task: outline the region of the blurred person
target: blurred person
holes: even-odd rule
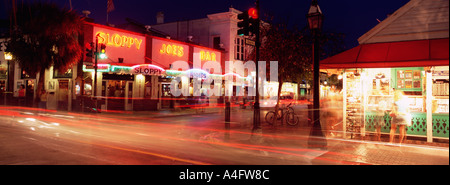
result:
[[[373,102],[371,103],[375,105],[374,109],[375,108],[374,112],[375,112],[374,122],[374,126],[376,129],[376,135],[375,133],[376,139],[377,141],[381,141],[381,127],[385,126],[385,122],[384,117],[386,110],[387,104],[386,106],[386,101],[382,98],[378,99],[378,98],[373,99],[377,102]],[[374,90],[373,93],[375,95],[383,95],[382,91],[376,90]]]
[[[24,84],[20,85],[20,89],[18,91],[19,102],[19,106],[25,105],[25,98],[26,90],[24,85],[22,85]]]
[[[342,117],[342,109],[343,111],[342,102],[342,97],[341,97],[339,92],[333,92],[322,102],[321,106],[321,116],[321,120],[325,120],[320,122],[326,129],[326,136],[335,136],[334,130],[336,130],[336,127],[341,123]]]
[[[44,88],[43,90],[42,88],[40,96],[39,108],[43,109],[47,109],[47,93]]]
[[[389,143],[392,144],[393,142],[397,126],[399,126],[399,143],[401,144],[406,134],[406,126],[410,126],[411,124],[411,116],[409,110],[409,106],[407,98],[402,91],[398,90],[394,90],[394,101],[392,109],[390,115],[392,118],[391,123],[390,138]]]

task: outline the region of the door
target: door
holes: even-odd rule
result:
[[[125,93],[127,93],[126,89],[127,87],[127,81],[117,80],[108,80],[107,82],[107,86],[105,86],[105,89],[107,89],[107,92],[105,92],[107,96],[107,109],[110,110],[125,110],[125,102],[127,98],[125,98]]]
[[[68,110],[69,92],[69,81],[67,80],[59,80],[58,95],[57,93],[58,98],[58,102],[57,109],[60,110]]]

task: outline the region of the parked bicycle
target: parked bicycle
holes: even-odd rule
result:
[[[265,119],[268,124],[273,125],[277,120],[281,120],[284,116],[284,120],[285,119],[287,124],[293,126],[297,125],[299,123],[299,119],[297,115],[295,114],[294,109],[290,106],[292,106],[292,103],[289,104],[289,105],[283,108],[279,108],[276,114],[275,111],[270,111],[266,114]]]

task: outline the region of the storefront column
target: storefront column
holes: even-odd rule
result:
[[[427,128],[427,142],[433,142],[433,129],[432,124],[433,126],[432,119],[432,83],[433,85],[432,77],[432,73],[430,72],[426,72],[426,110]]]
[[[93,96],[102,96],[102,87],[103,77],[102,72],[97,72],[97,84],[96,88],[97,87],[95,92],[97,93]],[[92,77],[94,79],[94,71]],[[94,89],[94,87],[96,86],[92,85]],[[94,84],[94,80],[93,81]],[[100,108],[100,105],[99,106]]]
[[[347,75],[344,69],[343,74],[343,86],[342,90],[343,94],[343,109],[342,114],[343,112],[342,118],[343,118],[342,122],[342,126],[343,130],[342,131],[344,140],[346,137],[346,127],[347,123],[346,119],[347,115],[347,101],[346,103],[347,97]]]

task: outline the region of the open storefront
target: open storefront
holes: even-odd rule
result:
[[[383,134],[390,134],[392,118],[389,114],[394,102],[394,91],[402,91],[406,97],[411,118],[411,125],[406,127],[407,136],[427,138],[430,143],[435,139],[449,139],[449,80],[448,52],[427,52],[448,47],[448,39],[435,39],[437,40],[413,41],[408,41],[389,43],[381,43],[362,45],[322,61],[321,69],[332,69],[343,77],[343,89],[342,96],[343,104],[342,127],[335,127],[345,137],[363,137],[372,135],[379,131]],[[399,52],[406,47],[411,52],[415,53],[416,57],[421,57],[420,53],[425,53],[420,61],[411,58],[411,54]],[[374,58],[383,58],[386,60],[369,61]],[[376,129],[380,121],[382,122],[380,130]],[[383,52],[380,48],[390,48]]]
[[[424,0],[418,0],[408,2],[358,39],[359,45],[353,48],[321,61],[320,66],[321,70],[332,71],[343,77],[342,104],[342,127],[333,127],[345,137],[365,137],[380,133],[385,135],[390,133],[393,119],[388,112],[393,108],[394,99],[401,97],[398,92],[405,94],[405,100],[400,104],[407,105],[404,111],[410,116],[404,119],[410,121],[406,127],[406,138],[421,138],[429,142],[449,139],[449,56],[449,45],[448,8],[449,2],[445,0],[428,1]],[[395,137],[394,142],[402,142]]]

